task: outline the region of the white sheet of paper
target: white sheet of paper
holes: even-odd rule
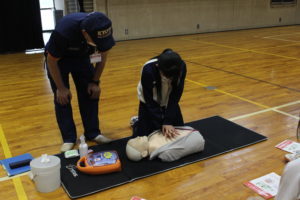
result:
[[[295,152],[300,151],[300,143],[295,142],[291,140],[284,140],[284,141],[275,146],[275,147],[288,152],[293,153],[297,153]]]
[[[278,192],[279,185],[280,181],[280,176],[273,172],[268,174],[253,180],[249,181],[245,183],[244,184],[248,187],[256,192],[263,197],[267,199],[274,197]]]

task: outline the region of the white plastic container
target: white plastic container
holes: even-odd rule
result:
[[[61,183],[60,172],[61,163],[59,158],[55,156],[48,156],[47,154],[43,154],[42,156],[31,161],[30,164],[31,170],[30,177],[35,183],[35,184],[37,191],[45,193],[54,191],[55,190],[60,187]]]
[[[88,153],[88,146],[85,141],[85,137],[82,135],[80,138],[80,143],[79,148],[80,158],[81,158],[87,155]]]

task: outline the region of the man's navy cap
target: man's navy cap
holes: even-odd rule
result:
[[[113,39],[112,33],[113,33],[111,20],[105,15],[103,13],[97,12],[92,12],[87,15],[83,20],[81,24],[81,28],[87,31],[87,32],[91,37],[97,46],[97,47],[100,51],[106,51],[112,48],[115,44],[114,37]]]

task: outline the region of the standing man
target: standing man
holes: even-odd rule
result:
[[[98,107],[99,99],[101,90],[99,86],[101,75],[104,69],[108,52],[115,44],[112,34],[112,22],[103,13],[97,12],[91,13],[76,13],[68,15],[61,19],[52,33],[50,38],[45,48],[46,61],[46,65],[48,76],[54,96],[55,111],[58,124],[64,144],[60,147],[62,152],[72,149],[77,139],[76,128],[73,118],[71,103],[72,96],[69,83],[69,74],[71,74],[76,87],[78,99],[79,108],[84,128],[84,135],[89,140],[93,140],[98,143],[107,143],[112,140],[102,135],[99,128]]]

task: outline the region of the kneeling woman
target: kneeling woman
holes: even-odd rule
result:
[[[185,63],[178,54],[170,49],[166,49],[159,55],[148,61],[143,67],[140,81],[137,88],[138,92],[138,97],[140,101],[139,107],[138,120],[134,127],[134,131],[133,136],[146,136],[156,130],[160,129],[165,136],[170,138],[174,137],[178,134],[173,126],[183,126],[184,124],[182,114],[179,106],[179,102],[184,88],[184,82],[186,75],[186,65]]]

